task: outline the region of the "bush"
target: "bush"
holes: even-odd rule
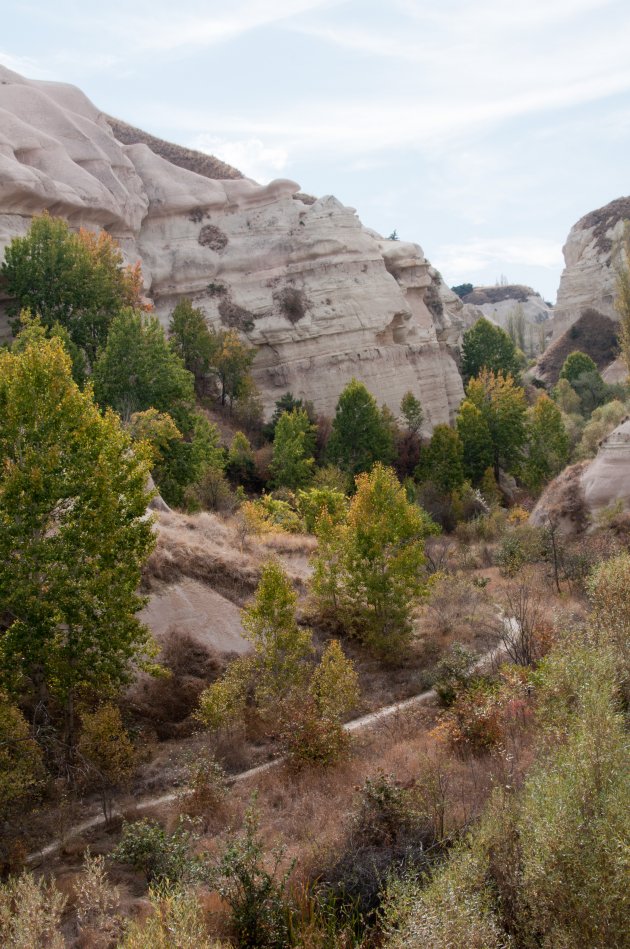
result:
[[[223,768],[211,753],[202,751],[194,756],[188,765],[184,789],[180,797],[180,810],[183,814],[196,818],[205,818],[206,828],[214,815],[223,812],[228,792],[227,776]]]
[[[458,693],[470,682],[476,660],[476,656],[459,643],[454,643],[449,652],[440,662],[437,667],[434,689],[442,705],[447,708],[453,703]]]
[[[278,947],[290,945],[290,920],[293,908],[288,893],[288,883],[292,866],[280,874],[280,866],[283,856],[282,852],[276,852],[271,870],[266,870],[264,847],[258,832],[258,821],[251,807],[245,817],[245,831],[241,836],[234,838],[224,851],[213,870],[211,878],[214,887],[222,898],[231,908],[231,924],[236,945],[246,947]]]
[[[328,766],[337,763],[349,753],[351,738],[337,719],[323,715],[318,707],[317,703],[310,695],[288,703],[283,709],[283,723],[280,734],[281,745],[290,767],[295,771],[307,765]]]
[[[123,725],[119,708],[110,704],[104,704],[92,713],[83,713],[82,718],[82,729],[78,744],[78,753],[86,768],[83,781],[87,787],[95,787],[99,789],[104,813],[106,820],[111,819],[112,797],[113,790],[126,783],[130,778],[134,769],[136,754],[131,740]]]
[[[155,821],[143,819],[132,823],[123,823],[122,836],[120,842],[112,852],[113,859],[131,866],[135,869],[142,872],[149,883],[164,881],[174,884],[187,880],[194,880],[200,877],[202,868],[199,860],[191,855],[191,847],[193,835],[190,822],[182,818],[173,833],[168,833]]]
[[[48,949],[64,949],[66,942],[60,930],[61,921],[66,899],[56,888],[53,883],[35,879],[32,874],[27,873],[0,885],[0,939],[3,949],[37,949],[44,946]]]
[[[430,822],[418,807],[418,799],[414,790],[401,787],[392,775],[381,772],[373,778],[368,778],[361,788],[343,851],[339,857],[321,873],[320,879],[324,890],[332,894],[340,906],[360,914],[366,926],[373,923],[379,910],[384,889],[388,878],[404,869],[414,872],[427,870],[438,853]]]
[[[149,897],[154,912],[146,921],[129,925],[126,934],[118,949],[222,949],[223,944],[209,938],[207,932],[200,903],[194,894],[184,889],[162,887],[150,890]]]
[[[547,552],[546,534],[544,529],[523,524],[505,534],[495,555],[496,563],[505,577],[514,577],[525,565],[545,561]]]

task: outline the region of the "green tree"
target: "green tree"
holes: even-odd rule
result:
[[[561,410],[567,415],[575,415],[580,413],[581,409],[581,405],[580,398],[572,387],[570,382],[565,378],[561,378],[552,391],[552,397]]]
[[[526,402],[524,390],[516,384],[512,376],[487,370],[483,370],[478,377],[469,381],[466,391],[467,399],[479,409],[485,420],[492,439],[495,480],[499,480],[500,467],[511,472],[518,470],[526,440]]]
[[[210,331],[214,337],[213,343],[216,347],[211,370],[218,380],[221,405],[228,405],[232,408],[234,401],[239,397],[244,385],[249,379],[249,374],[255,355],[255,351],[242,342],[238,334],[235,330]]]
[[[314,672],[309,685],[309,693],[314,700],[320,715],[334,721],[340,721],[358,704],[360,693],[358,676],[351,660],[345,656],[338,640],[333,639],[327,644],[319,664]]]
[[[209,330],[203,311],[192,306],[191,301],[186,298],[177,303],[169,322],[169,340],[172,348],[182,361],[186,369],[194,375],[196,391],[202,395],[205,390],[208,374],[217,354],[219,338]]]
[[[59,340],[43,340],[36,335],[16,353],[0,352],[0,560],[0,602],[2,606],[0,645],[0,678],[7,691],[29,692],[33,700],[53,713],[52,697],[63,711],[66,738],[71,746],[75,734],[74,705],[78,693],[91,690],[99,695],[116,690],[131,677],[131,663],[144,655],[150,645],[149,633],[135,616],[143,601],[137,593],[143,563],[155,543],[151,522],[146,517],[149,457],[141,445],[132,451],[130,438],[112,411],[100,415],[89,390],[81,392],[72,379],[70,359]]]
[[[353,378],[343,390],[338,401],[327,450],[330,461],[352,476],[369,470],[375,462],[389,463],[393,457],[393,442],[390,430],[384,423],[376,401],[364,385]]]
[[[473,285],[470,283],[464,283],[460,285],[452,286],[451,289],[455,294],[461,298],[463,298],[473,291]]]
[[[256,708],[265,717],[277,719],[285,703],[301,692],[308,681],[313,650],[311,631],[299,627],[296,618],[297,596],[284,570],[277,561],[268,561],[263,567],[260,580],[252,603],[242,611],[242,622],[246,637],[253,645],[253,655],[237,659],[231,663],[223,677],[212,684],[201,696],[198,717],[207,726],[214,729],[225,726],[243,714],[248,694],[252,693]]]
[[[443,424],[435,426],[430,442],[422,450],[419,464],[416,469],[415,476],[419,482],[432,482],[443,494],[448,494],[460,487],[464,481],[463,452],[463,445],[458,433],[448,425]]]
[[[509,374],[516,376],[521,368],[521,363],[514,342],[504,330],[482,317],[463,335],[462,350],[462,373],[465,383],[477,376],[485,369],[507,376]]]
[[[560,379],[566,379],[571,385],[585,373],[598,372],[597,367],[595,363],[590,356],[580,351],[575,351],[567,356],[560,371]]]
[[[542,394],[534,406],[527,411],[527,456],[523,466],[523,478],[528,487],[537,492],[549,481],[562,470],[569,460],[570,441],[565,427],[560,409],[547,395]]]
[[[0,269],[0,278],[12,300],[8,308],[10,316],[17,318],[24,308],[41,317],[43,325],[50,331],[57,323],[67,331],[72,341],[85,355],[92,365],[99,349],[104,346],[112,319],[124,307],[143,308],[140,266],[126,267],[116,242],[104,230],[97,235],[87,231],[71,232],[67,221],[45,214],[34,218],[28,233],[23,237],[14,238],[6,249],[4,261]]]
[[[274,411],[270,421],[264,428],[264,435],[271,441],[273,441],[276,426],[279,420],[284,413],[290,413],[295,410],[304,409],[306,412],[311,422],[315,423],[315,418],[313,406],[310,402],[305,403],[301,398],[295,398],[291,392],[287,390],[275,403]]]
[[[291,413],[284,412],[276,424],[270,470],[274,485],[278,487],[286,487],[293,490],[307,486],[313,477],[316,430],[304,409],[294,409]]]
[[[255,477],[255,462],[254,453],[249,440],[243,432],[237,431],[234,435],[228,452],[227,463],[227,472],[235,484],[251,485]]]
[[[16,807],[22,809],[27,801],[33,801],[43,784],[44,770],[41,749],[32,736],[28,724],[19,708],[11,702],[6,692],[0,691],[0,819],[4,822],[9,820],[12,812]]]
[[[474,485],[478,485],[481,481],[487,468],[493,466],[494,456],[492,437],[486,421],[480,409],[472,402],[464,400],[461,405],[456,421],[456,428],[463,447],[463,465],[465,477]]]
[[[356,480],[357,490],[351,504],[346,523],[334,525],[324,514],[319,520],[317,533],[319,545],[314,562],[312,590],[320,612],[342,626],[348,632],[387,658],[397,658],[410,641],[412,631],[411,616],[414,602],[425,590],[421,569],[424,563],[424,538],[433,531],[428,517],[415,504],[410,504],[392,469],[377,463],[370,472],[359,475]]]
[[[112,322],[107,342],[94,367],[94,388],[96,400],[103,406],[112,406],[125,420],[135,413],[152,408],[171,414],[180,428],[184,429],[183,420],[188,418],[194,402],[194,382],[192,374],[186,370],[180,358],[170,348],[158,318],[125,308]]]
[[[401,403],[401,412],[406,424],[408,432],[412,434],[419,435],[424,418],[423,410],[420,402],[410,390],[403,397]]]

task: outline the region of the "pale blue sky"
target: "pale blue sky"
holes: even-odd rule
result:
[[[571,225],[584,213],[630,191],[630,2],[626,0],[232,0],[108,0],[99,4],[82,0],[1,0],[0,62],[26,76],[75,82],[102,109],[164,138],[213,152],[259,181],[288,176],[316,195],[332,193],[358,211],[364,223],[387,235],[396,227],[400,238],[417,241],[448,282],[494,283],[503,273],[511,282],[529,283],[553,301],[562,267],[561,247]]]

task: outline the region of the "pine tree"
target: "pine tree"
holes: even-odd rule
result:
[[[351,475],[355,475],[369,470],[375,462],[390,463],[393,457],[393,442],[391,432],[383,420],[382,415],[375,400],[364,385],[353,378],[342,392],[338,401],[327,450],[329,460]]]
[[[275,487],[284,487],[294,490],[304,487],[309,484],[313,477],[316,430],[303,409],[294,409],[291,413],[284,412],[276,424],[270,470]]]
[[[463,446],[457,431],[453,430],[450,426],[443,424],[435,427],[430,442],[422,450],[419,464],[415,474],[417,480],[421,482],[432,482],[443,494],[448,494],[460,487],[464,483]]]
[[[483,369],[506,375],[510,374],[516,376],[520,369],[520,360],[514,342],[504,330],[482,317],[463,335],[462,350],[462,375],[465,382],[479,375]]]

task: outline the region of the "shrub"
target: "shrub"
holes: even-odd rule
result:
[[[116,912],[120,906],[120,891],[109,882],[105,869],[105,858],[101,855],[92,857],[88,848],[84,856],[82,872],[75,885],[75,901],[77,921],[82,936],[94,940],[94,936],[102,936],[101,942],[109,943],[121,933],[121,918]]]
[[[145,922],[129,924],[125,937],[119,945],[119,949],[177,949],[222,949],[224,943],[219,943],[208,936],[200,903],[195,894],[183,889],[162,887],[149,890],[149,898],[154,912]]]
[[[246,813],[244,833],[230,842],[220,857],[211,875],[212,884],[222,898],[231,908],[231,925],[237,945],[245,947],[266,947],[290,945],[290,919],[292,907],[288,893],[288,882],[292,866],[280,874],[283,852],[276,852],[271,870],[266,869],[263,843],[258,831],[258,820],[252,808]]]
[[[206,751],[200,751],[190,762],[187,769],[184,790],[180,798],[180,811],[188,816],[198,818],[206,818],[206,825],[213,815],[222,811],[226,801],[228,790],[228,785],[226,773],[214,756]]]
[[[0,690],[0,820],[7,821],[15,808],[22,808],[35,799],[43,784],[44,772],[42,753],[37,743],[31,736],[29,727],[20,710],[10,702],[5,693]]]
[[[94,786],[99,789],[104,815],[107,821],[111,818],[113,790],[128,781],[132,774],[136,757],[134,747],[123,725],[119,708],[110,704],[104,704],[92,713],[83,713],[82,718],[82,729],[77,749],[81,759],[87,767],[84,776],[84,783],[88,786]]]
[[[298,770],[306,765],[327,766],[335,764],[348,754],[350,747],[350,737],[338,719],[322,715],[317,703],[312,696],[291,700],[283,708],[282,715],[283,721],[280,732],[280,743],[289,765],[294,770]]]
[[[373,923],[379,910],[387,878],[404,870],[416,872],[426,871],[437,854],[431,823],[418,807],[418,799],[414,789],[402,788],[392,775],[381,772],[366,780],[360,790],[344,848],[339,857],[321,873],[321,882],[325,890],[332,893],[342,907],[351,908],[362,915],[365,926]]]
[[[298,490],[297,495],[298,510],[308,533],[315,533],[317,522],[322,513],[326,513],[331,520],[333,524],[341,523],[346,515],[348,503],[345,493],[329,488],[319,488],[313,487],[307,490]]]
[[[495,559],[503,575],[509,577],[515,576],[525,565],[543,561],[546,556],[546,536],[543,528],[535,527],[524,524],[505,534],[496,553]]]
[[[471,678],[476,659],[475,655],[459,643],[454,643],[451,647],[448,654],[441,660],[437,667],[434,688],[441,703],[444,707],[449,707],[454,701],[458,693],[467,686]]]
[[[0,886],[0,940],[4,949],[35,949],[44,946],[48,949],[63,949],[66,944],[60,929],[61,921],[66,899],[56,888],[53,883],[35,879],[32,874],[26,873],[19,877],[12,878]]]
[[[201,865],[198,859],[191,855],[191,847],[193,836],[189,822],[182,818],[172,833],[167,833],[157,822],[145,818],[133,823],[123,823],[122,836],[120,842],[112,852],[113,859],[131,866],[144,874],[148,883],[166,881],[172,884],[187,880],[197,879],[201,874]]]

